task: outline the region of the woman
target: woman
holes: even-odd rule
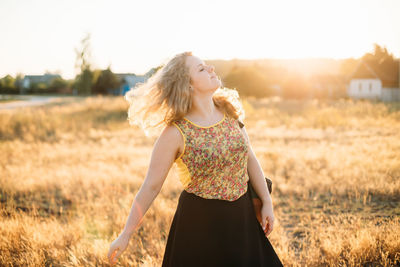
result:
[[[144,215],[160,191],[171,167],[174,162],[184,189],[180,195],[178,205],[170,229],[162,263],[162,267],[171,266],[283,266],[267,238],[273,229],[274,221],[272,202],[262,170],[251,147],[245,127],[239,128],[244,116],[237,91],[221,87],[221,82],[212,68],[188,51],[175,56],[145,83],[127,93],[126,98],[131,104],[128,112],[130,124],[140,125],[148,135],[151,131],[159,133],[153,149],[149,168],[144,182],[136,196],[123,231],[111,245],[108,256],[112,265],[128,245],[130,237],[138,227]],[[247,190],[249,180],[262,201],[261,216],[261,225],[258,221]]]

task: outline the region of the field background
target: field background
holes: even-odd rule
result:
[[[277,253],[285,266],[393,266],[400,263],[400,105],[347,100],[325,101],[297,101],[244,98],[243,102],[246,112],[245,124],[254,150],[266,176],[274,180],[272,196],[276,220],[274,229],[269,238]],[[87,97],[75,102],[59,105],[0,111],[0,266],[107,266],[107,254],[110,244],[122,230],[133,200],[142,183],[147,171],[154,139],[147,139],[139,129],[129,125],[126,119],[128,106],[122,97]],[[169,229],[182,188],[172,168],[160,193],[146,214],[142,224],[132,238],[128,248],[120,258],[119,264],[123,266],[160,266]]]

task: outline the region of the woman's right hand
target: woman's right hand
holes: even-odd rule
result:
[[[122,254],[127,247],[129,243],[130,235],[124,232],[123,232],[111,243],[110,248],[108,254],[108,258],[111,265],[114,265],[117,261],[118,257]]]

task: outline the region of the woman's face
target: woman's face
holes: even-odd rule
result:
[[[214,71],[214,67],[206,65],[204,61],[197,57],[193,56],[188,56],[186,59],[186,65],[188,66],[191,80],[190,83],[194,90],[203,92],[208,91],[214,91],[218,89],[221,85],[221,81],[215,73]]]

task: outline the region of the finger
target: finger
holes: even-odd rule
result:
[[[108,253],[107,256],[109,259],[110,259],[113,252],[113,250],[114,249],[110,248]]]
[[[268,216],[267,216],[266,220],[267,218],[267,223],[271,225],[275,224],[274,223],[274,219]]]
[[[269,234],[270,229],[269,225],[265,228],[267,229],[264,231],[266,238]]]
[[[115,258],[116,259],[121,255],[123,251],[121,250],[119,250],[116,255]]]
[[[270,219],[267,215],[266,220],[267,224],[266,222],[266,228],[264,230],[265,235],[267,236],[267,234],[269,231],[271,226]]]
[[[118,250],[118,251],[113,259],[113,264],[115,264],[118,260],[119,256],[121,255],[123,251],[122,250]]]
[[[268,226],[268,230],[266,234],[267,236],[272,232],[273,228],[273,224],[269,224]]]
[[[110,254],[109,261],[112,263],[114,263],[116,254],[117,254],[117,250],[114,250],[111,255]]]
[[[263,216],[262,219],[262,227],[264,231],[265,231],[267,224],[267,220],[266,222],[267,218]]]
[[[116,257],[112,257],[111,262],[112,266],[113,265],[117,262],[117,257],[115,256]]]

